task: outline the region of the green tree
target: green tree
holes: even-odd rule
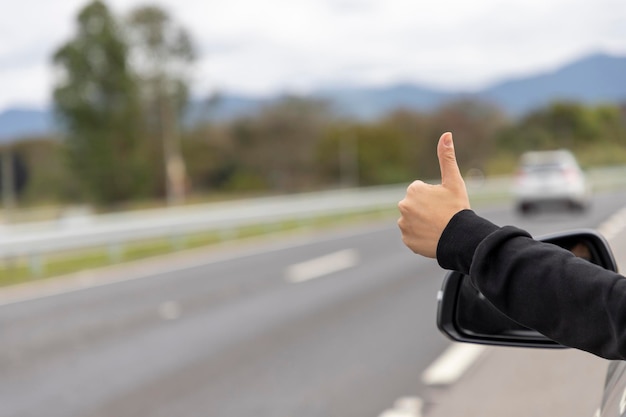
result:
[[[159,7],[149,5],[134,9],[129,15],[127,21],[127,28],[131,46],[133,66],[141,81],[141,93],[147,127],[159,138],[163,149],[163,158],[165,169],[167,202],[178,203],[183,202],[187,185],[187,176],[185,163],[182,154],[180,140],[180,119],[188,99],[189,70],[195,58],[195,51],[189,33],[172,19],[166,11]]]
[[[594,107],[589,107],[573,102],[556,102],[546,107],[537,110],[529,114],[513,126],[502,131],[499,136],[499,142],[503,148],[518,151],[563,148],[574,149],[589,146],[596,146],[600,142],[617,143],[623,143],[625,136],[625,120],[617,107],[605,105]]]
[[[349,185],[359,185],[363,186],[403,182],[412,177],[411,169],[413,152],[411,146],[410,138],[406,135],[396,126],[386,121],[380,121],[373,123],[361,123],[339,124],[328,129],[317,149],[317,156],[322,170],[322,174],[334,181],[342,182],[343,173],[346,169],[346,162],[350,163],[349,169],[356,170],[352,175],[356,177],[356,181]],[[346,142],[349,150],[353,154],[351,158],[345,159],[344,154],[346,150]]]
[[[619,106],[605,104],[596,107],[593,111],[593,116],[598,124],[599,124],[602,131],[601,134],[602,139],[611,143],[623,145],[626,144],[626,113],[622,111]]]
[[[548,107],[537,111],[531,114],[525,121],[527,125],[539,127],[549,132],[552,138],[553,146],[572,148],[577,145],[591,140],[592,141],[600,135],[601,127],[594,116],[594,111],[580,104],[573,102],[556,102]]]
[[[231,129],[235,148],[239,162],[233,184],[237,188],[256,188],[265,187],[281,191],[291,191],[314,187],[317,182],[317,162],[315,156],[316,147],[329,123],[330,114],[326,102],[298,97],[286,97],[266,107],[254,117],[243,118],[234,122]]]
[[[205,124],[185,132],[182,142],[182,149],[186,164],[190,184],[191,192],[205,192],[228,188],[232,183],[233,177],[236,173],[239,162],[237,153],[234,148],[229,125]]]
[[[103,2],[97,0],[90,3],[79,12],[77,20],[77,32],[74,38],[59,48],[52,58],[58,74],[53,94],[55,109],[67,134],[67,155],[72,172],[81,182],[83,192],[99,203],[111,204],[120,202],[139,196],[149,194],[152,188],[151,175],[145,156],[145,144],[142,140],[142,131],[137,122],[140,115],[139,97],[136,84],[128,65],[128,50],[114,17]]]
[[[22,158],[27,174],[28,181],[20,196],[20,202],[29,205],[38,205],[51,202],[57,203],[65,201],[76,201],[80,196],[80,192],[78,178],[69,171],[69,167],[64,163],[66,150],[64,142],[55,137],[30,137],[11,145],[12,151]]]
[[[626,159],[626,151],[623,146],[626,142],[626,114],[617,106],[605,104],[593,107],[574,102],[555,102],[544,108],[536,110],[514,124],[499,132],[497,143],[502,155],[507,154],[517,157],[520,153],[530,150],[545,150],[561,148],[569,149],[575,152],[583,166],[588,166],[608,164],[622,164]]]
[[[437,110],[431,117],[432,132],[430,136],[433,144],[436,144],[436,139],[445,131],[453,132],[456,143],[462,145],[457,147],[456,154],[460,165],[466,169],[475,168],[484,171],[487,162],[495,150],[497,133],[506,126],[507,120],[499,108],[490,103],[472,99],[463,99],[448,103]]]
[[[431,157],[436,154],[436,139],[443,131],[440,132],[434,131],[431,121],[432,116],[404,109],[390,113],[384,120],[384,122],[395,127],[400,132],[405,143],[405,154],[407,166],[408,178],[400,181],[405,181],[412,178],[423,178],[434,179],[439,176],[439,168],[438,159]],[[450,131],[450,126],[446,128]]]

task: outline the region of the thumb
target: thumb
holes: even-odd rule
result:
[[[459,169],[456,159],[452,135],[450,132],[445,132],[440,138],[438,143],[437,150],[441,173],[442,185],[447,188],[456,188],[460,186],[464,188],[464,182]]]

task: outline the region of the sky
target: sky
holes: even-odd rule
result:
[[[291,0],[109,0],[105,3],[118,15],[122,16],[138,5],[155,4],[161,6],[190,32],[198,52],[198,59],[193,68],[192,91],[197,98],[207,97],[216,92],[261,96],[288,92],[299,93],[336,86],[382,86],[400,83],[411,83],[440,89],[471,91],[499,81],[552,70],[589,53],[600,52],[626,56],[626,6],[619,0]],[[76,14],[88,2],[84,0],[0,0],[3,11],[0,15],[0,112],[9,107],[43,108],[49,106],[55,71],[50,62],[53,52],[74,34]]]

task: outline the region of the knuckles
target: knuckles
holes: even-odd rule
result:
[[[423,181],[419,180],[414,180],[407,188],[407,194],[411,192],[413,192],[417,191],[421,189],[426,185]]]
[[[414,180],[407,188],[406,196],[403,199],[399,201],[398,206],[399,210],[403,215],[412,211],[416,204],[422,199],[424,194],[427,193],[432,192],[430,188],[431,186],[420,180]]]

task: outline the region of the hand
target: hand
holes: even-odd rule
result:
[[[428,257],[435,258],[438,243],[443,231],[452,217],[459,211],[470,208],[466,187],[457,165],[453,142],[451,133],[447,132],[442,135],[438,142],[437,151],[440,167],[442,180],[440,185],[430,185],[418,180],[413,182],[408,188],[405,198],[399,202],[398,206],[401,214],[398,224],[401,231],[403,241],[413,252]]]

